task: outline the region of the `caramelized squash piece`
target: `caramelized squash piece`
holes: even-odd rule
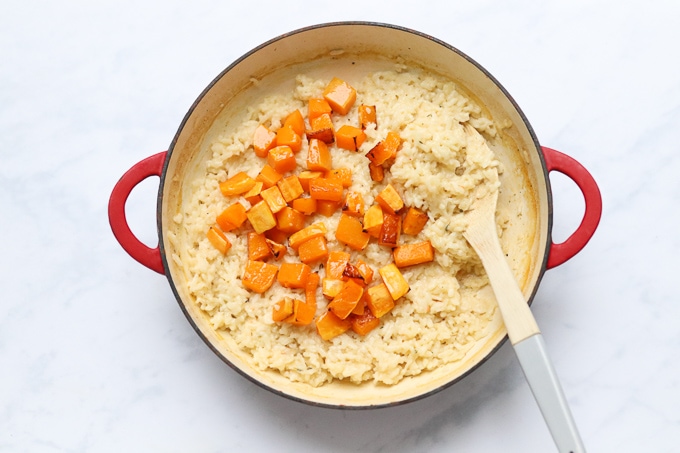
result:
[[[394,214],[398,212],[404,207],[404,203],[401,197],[395,188],[389,183],[376,197],[375,201],[380,204],[384,211],[389,213]]]
[[[309,181],[309,189],[311,197],[317,200],[323,200],[339,202],[342,201],[343,190],[343,186],[341,181],[337,179],[327,178],[317,178]]]
[[[344,283],[342,288],[338,294],[334,297],[328,305],[328,309],[341,319],[346,319],[354,309],[361,299],[363,295],[364,289],[354,281],[350,279]]]
[[[329,113],[324,113],[310,120],[310,129],[305,132],[309,140],[313,139],[317,139],[327,144],[333,143],[335,138],[334,132],[334,128],[331,117]]]
[[[336,77],[334,77],[329,83],[324,90],[323,95],[324,98],[335,112],[341,115],[346,115],[353,105],[356,100],[356,90],[344,81]]]
[[[410,288],[407,281],[394,263],[391,263],[378,270],[381,276],[385,285],[389,291],[390,294],[395,301],[407,293]]]
[[[309,142],[307,159],[306,163],[307,167],[310,171],[320,171],[325,172],[331,169],[332,164],[330,151],[327,145],[323,141],[316,139],[310,139]]]
[[[278,267],[261,261],[248,260],[242,279],[242,284],[248,289],[256,293],[263,293],[272,286],[278,271]]]
[[[332,113],[332,109],[326,100],[322,98],[310,98],[308,102],[308,118],[310,122],[322,115],[326,114],[330,115]]]
[[[378,238],[382,227],[384,219],[384,215],[381,207],[377,203],[368,209],[364,215],[363,220],[363,230],[373,237]]]
[[[368,164],[369,169],[369,173],[372,181],[378,182],[382,182],[384,178],[384,169],[382,165],[378,165],[371,163]]]
[[[336,239],[355,250],[363,250],[367,245],[370,238],[369,234],[364,232],[361,222],[355,218],[342,213],[335,234]]]
[[[311,272],[311,268],[307,264],[301,263],[282,263],[279,269],[277,279],[281,285],[287,288],[304,288]]]
[[[402,232],[409,235],[416,236],[421,232],[428,220],[428,215],[422,211],[414,207],[410,207],[404,217],[402,225]]]
[[[343,187],[346,188],[350,187],[352,184],[352,172],[350,168],[344,167],[340,167],[326,172],[325,177],[329,179],[334,179],[340,181]]]
[[[366,299],[367,305],[371,313],[377,318],[382,317],[394,308],[395,304],[394,300],[384,282],[367,289],[367,297]]]
[[[327,232],[326,225],[320,222],[318,222],[304,228],[301,230],[291,235],[288,240],[289,246],[294,249],[297,250],[301,244],[308,240],[312,239],[319,236],[324,236]]]
[[[288,233],[282,232],[276,227],[275,227],[268,230],[264,233],[265,237],[270,240],[276,242],[280,244],[285,244],[288,240]]]
[[[260,260],[264,260],[272,255],[271,251],[266,241],[267,240],[264,234],[260,234],[253,232],[249,232],[247,236],[248,260],[255,261]]]
[[[328,310],[326,313],[319,317],[315,323],[318,333],[322,339],[327,341],[338,336],[347,331],[351,328],[351,321],[346,319],[341,319]]]
[[[272,186],[267,189],[263,190],[260,194],[263,200],[268,206],[272,213],[275,214],[285,207],[287,204],[278,186]]]
[[[250,208],[247,212],[247,217],[251,225],[256,233],[262,233],[276,226],[276,220],[266,201],[262,200]]]
[[[268,165],[272,167],[277,173],[282,174],[293,171],[297,168],[297,163],[295,158],[294,151],[289,145],[279,145],[269,150],[267,159]],[[277,143],[280,143],[277,138]]]
[[[319,275],[316,273],[310,273],[305,289],[305,301],[295,300],[294,303],[294,309],[292,318],[288,321],[295,325],[308,325],[312,323],[317,310],[316,293],[319,283]]]
[[[240,202],[235,202],[219,214],[216,219],[217,224],[223,232],[231,231],[240,227],[247,219],[246,209]]]
[[[265,242],[269,249],[271,254],[275,258],[273,259],[279,260],[283,258],[287,251],[287,247],[281,243],[265,237]]]
[[[352,191],[348,191],[345,196],[345,200],[342,209],[345,214],[355,217],[360,217],[364,215],[365,205],[363,197],[360,192]]]
[[[293,316],[295,303],[300,302],[289,297],[284,297],[284,298],[275,303],[272,308],[272,320],[275,322],[280,322],[285,321]]]
[[[269,150],[276,146],[276,133],[270,130],[264,125],[260,124],[255,130],[253,140],[253,145],[254,151],[257,156],[262,158],[266,158]]]
[[[225,196],[232,196],[244,194],[250,190],[255,185],[255,180],[244,172],[238,172],[238,173],[219,184],[220,191]]]
[[[359,122],[362,129],[366,129],[370,124],[374,124],[377,129],[377,120],[376,107],[373,105],[369,105],[361,104],[358,109],[359,115]]]
[[[310,198],[296,198],[292,203],[292,207],[297,210],[308,216],[314,214],[317,209],[317,200]]]
[[[325,297],[330,300],[334,298],[340,291],[344,285],[344,281],[339,279],[335,279],[326,277],[322,279],[322,292]]]
[[[366,285],[370,284],[373,280],[374,272],[372,268],[367,263],[360,259],[358,259],[356,264],[356,268],[358,269],[362,279]]]
[[[263,183],[263,189],[269,188],[275,185],[283,176],[274,169],[274,168],[267,164],[266,164],[255,179]]]
[[[302,195],[304,192],[304,190],[297,175],[292,175],[278,181],[277,185],[284,199],[287,203],[291,203],[291,202]]]
[[[394,263],[400,268],[433,261],[434,259],[434,250],[429,240],[422,242],[404,245],[397,247],[393,250]]]
[[[300,109],[296,109],[287,116],[284,121],[283,127],[289,127],[299,136],[303,136],[305,132],[305,122],[303,116],[299,110]]]
[[[342,251],[335,250],[329,252],[325,267],[326,276],[327,278],[340,280],[343,276],[344,269],[349,262],[350,258],[350,254],[346,252]]]
[[[207,233],[207,237],[211,244],[217,249],[224,255],[231,248],[232,244],[218,227],[213,226],[209,228]]]
[[[302,213],[288,206],[284,206],[276,215],[277,224],[277,228],[281,231],[285,233],[291,234],[301,230],[305,224],[306,216]]]
[[[335,140],[338,147],[350,151],[356,152],[366,139],[366,135],[362,129],[349,125],[343,125],[335,132]]]
[[[370,310],[366,310],[361,314],[355,315],[350,318],[352,330],[359,335],[364,336],[376,328],[380,325],[380,319],[374,316]]]
[[[401,231],[401,216],[387,212],[383,213],[383,223],[378,238],[379,245],[393,248],[398,245]]]
[[[298,249],[298,255],[301,261],[306,264],[311,264],[319,261],[324,260],[328,257],[328,251],[327,242],[324,236],[318,236],[302,243]]]

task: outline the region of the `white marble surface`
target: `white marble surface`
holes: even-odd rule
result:
[[[167,148],[185,112],[207,83],[232,61],[261,42],[295,28],[334,20],[369,20],[392,23],[429,33],[463,50],[495,75],[520,104],[544,145],[559,149],[583,163],[599,181],[605,207],[599,231],[581,254],[545,275],[533,307],[589,452],[680,452],[680,299],[677,294],[680,217],[680,4],[674,1],[488,1],[393,2],[381,7],[361,1],[313,2],[135,1],[73,1],[4,2],[0,21],[0,451],[5,452],[230,452],[234,451],[553,452],[552,442],[508,344],[465,380],[433,397],[400,407],[371,411],[340,411],[310,407],[278,397],[244,380],[213,355],[193,331],[176,303],[165,278],[137,264],[122,251],[109,230],[106,209],[109,193],[121,174],[142,158]],[[564,239],[580,220],[583,202],[570,180],[554,174],[556,239]],[[135,190],[127,208],[134,231],[147,243],[155,244],[155,180],[148,180]]]

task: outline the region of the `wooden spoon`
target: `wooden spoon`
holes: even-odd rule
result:
[[[553,366],[548,356],[542,335],[501,248],[496,225],[495,216],[498,194],[498,174],[495,170],[492,192],[478,193],[470,211],[465,214],[467,228],[463,235],[479,256],[486,271],[497,301],[510,341],[513,346],[526,378],[553,438],[560,452],[584,452],[585,450]],[[469,144],[477,146],[488,146],[483,138],[471,125],[464,124]]]

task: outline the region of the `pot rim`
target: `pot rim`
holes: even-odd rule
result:
[[[354,26],[385,28],[407,33],[433,42],[458,55],[470,63],[494,84],[510,103],[523,122],[536,149],[541,168],[537,175],[542,175],[545,184],[547,208],[546,217],[547,232],[544,245],[545,249],[528,302],[531,305],[547,267],[550,250],[553,221],[553,209],[552,192],[545,158],[535,133],[524,113],[514,99],[495,77],[476,61],[455,47],[435,37],[403,26],[371,21],[337,21],[317,24],[296,29],[273,38],[257,46],[234,61],[217,75],[203,90],[189,108],[178,128],[169,147],[161,170],[159,188],[157,196],[157,226],[160,254],[165,274],[176,300],[185,316],[195,331],[207,346],[224,362],[239,374],[258,386],[287,399],[313,406],[326,408],[360,410],[385,408],[398,406],[426,398],[446,389],[469,375],[493,356],[508,340],[507,333],[485,356],[463,373],[447,382],[426,392],[408,398],[382,404],[354,405],[332,404],[309,400],[292,395],[268,385],[245,372],[223,355],[202,332],[187,309],[171,275],[165,248],[162,210],[163,206],[163,195],[168,166],[179,137],[196,108],[222,77],[252,55],[277,42],[298,34],[305,33],[321,28]]]

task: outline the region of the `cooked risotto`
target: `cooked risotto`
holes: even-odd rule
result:
[[[293,91],[271,95],[250,108],[239,126],[228,128],[210,147],[210,155],[189,189],[182,212],[175,216],[181,243],[194,245],[181,248],[177,259],[188,276],[188,287],[197,305],[209,315],[213,328],[230,337],[246,354],[254,367],[278,371],[290,380],[320,386],[337,379],[355,383],[370,381],[390,385],[404,379],[461,359],[482,334],[493,316],[494,304],[475,296],[488,283],[477,256],[462,236],[464,225],[462,213],[470,207],[474,190],[496,190],[499,163],[488,148],[467,140],[463,124],[468,123],[488,138],[497,135],[493,122],[453,82],[430,73],[398,64],[392,70],[377,72],[350,83],[357,91],[357,100],[347,115],[333,115],[335,130],[345,124],[357,125],[359,104],[375,105],[379,120],[365,129],[367,138],[357,153],[331,146],[333,168],[346,167],[352,170],[351,190],[361,192],[368,207],[388,182],[398,189],[406,206],[418,208],[428,214],[428,222],[417,236],[401,235],[400,243],[414,243],[429,240],[434,248],[434,261],[400,269],[411,288],[365,337],[350,331],[326,341],[317,334],[314,323],[304,326],[272,321],[272,305],[286,296],[302,297],[303,291],[283,287],[277,283],[261,295],[246,289],[241,282],[247,259],[247,225],[225,234],[233,246],[223,255],[206,239],[206,232],[215,222],[216,216],[236,200],[249,209],[250,204],[241,197],[226,197],[220,192],[219,183],[241,171],[254,178],[267,160],[256,156],[252,146],[254,131],[262,123],[276,130],[290,112],[298,108],[305,117],[309,98],[319,98],[329,81],[298,75]],[[336,240],[334,234],[342,212],[338,211],[330,217],[316,215],[313,221],[326,224],[329,249],[349,252],[353,260],[361,258],[375,270],[376,280],[381,281],[377,270],[393,261],[391,249],[371,240],[363,251],[352,250]],[[372,181],[365,154],[390,131],[398,132],[403,142],[382,183]],[[308,142],[303,140],[302,150],[295,155],[300,169],[305,167]],[[327,301],[317,289],[317,317],[327,311]],[[287,253],[281,262],[298,262],[295,252]],[[315,272],[324,277],[323,263],[312,265]]]

